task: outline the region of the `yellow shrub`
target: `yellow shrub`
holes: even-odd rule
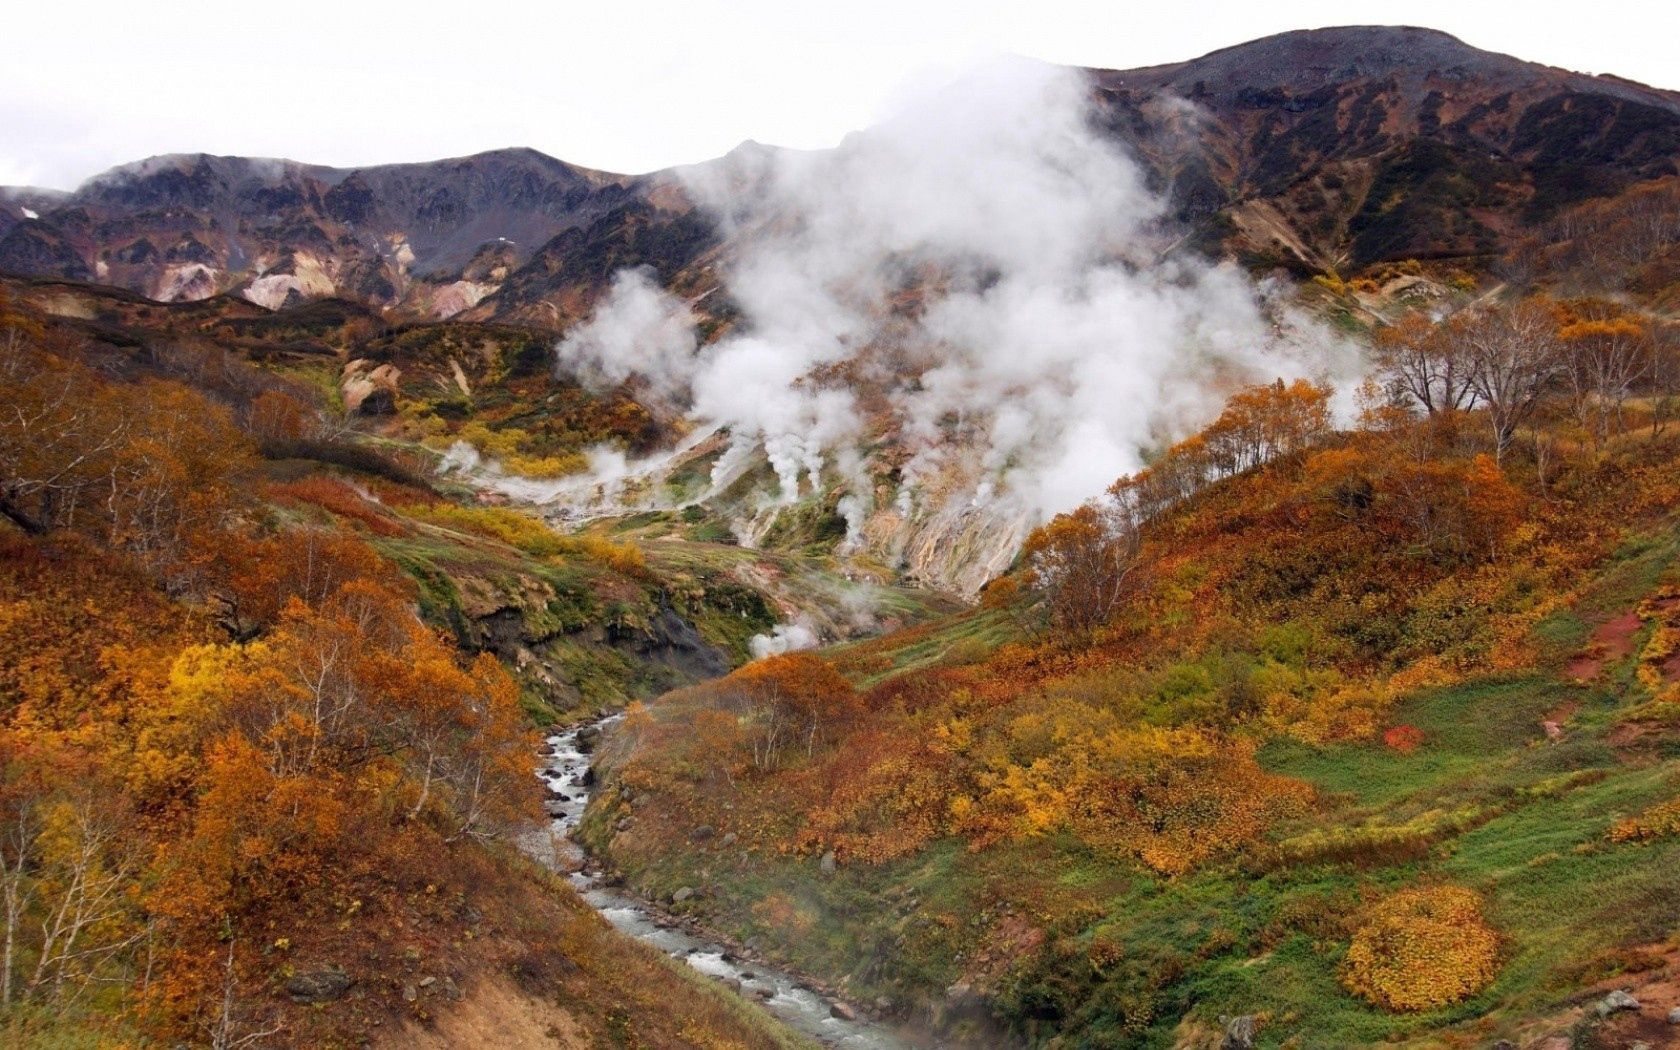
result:
[[[1442,886],[1402,890],[1372,907],[1354,936],[1343,965],[1342,982],[1352,993],[1392,1011],[1418,1011],[1440,1007],[1465,999],[1488,985],[1496,974],[1500,938],[1483,917],[1479,895],[1464,887]]]
[[[1680,797],[1653,806],[1638,816],[1619,821],[1610,829],[1609,836],[1613,842],[1646,841],[1680,834]]]
[[[445,503],[429,506],[411,506],[405,511],[411,518],[458,531],[468,532],[498,540],[532,555],[541,556],[556,554],[566,549],[567,540],[538,518],[507,508],[487,506],[467,506]]]
[[[557,455],[545,456],[509,455],[500,460],[505,471],[525,477],[540,478],[557,478],[586,472],[589,468],[589,461],[585,455],[575,452],[566,452]]]
[[[562,551],[569,555],[585,558],[623,575],[630,576],[645,576],[648,570],[642,550],[634,544],[619,542],[595,535],[580,535],[565,538]]]

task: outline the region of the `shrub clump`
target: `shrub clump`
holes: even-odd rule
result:
[[[1608,837],[1615,842],[1638,842],[1655,840],[1680,834],[1680,796],[1654,806],[1639,815],[1621,820],[1611,827]]]
[[[1444,886],[1408,889],[1394,894],[1372,908],[1353,938],[1343,966],[1342,981],[1352,993],[1391,1011],[1420,1011],[1439,1007],[1463,1000],[1490,984],[1496,974],[1500,937],[1483,917],[1479,895],[1463,887]]]

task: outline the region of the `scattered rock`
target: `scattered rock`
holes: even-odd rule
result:
[[[465,997],[464,992],[451,977],[446,976],[441,979],[442,990],[447,997],[456,1002],[462,1001]]]
[[[856,1011],[850,1006],[842,1002],[836,1002],[830,1005],[830,1017],[844,1021],[853,1022],[857,1020]]]
[[[296,1003],[317,1003],[334,1001],[344,995],[355,982],[343,969],[333,969],[296,974],[285,983],[285,990]]]
[[[1220,1050],[1254,1050],[1256,1035],[1256,1025],[1254,1017],[1249,1015],[1241,1015],[1228,1020]]]
[[[1555,741],[1562,740],[1565,735],[1563,728],[1558,722],[1549,720],[1542,722],[1542,727],[1548,739]]]
[[[709,824],[697,826],[690,834],[691,841],[703,841],[711,838],[715,833],[715,829]]]
[[[673,892],[671,899],[674,903],[681,903],[689,900],[695,896],[695,891],[692,887],[684,886]]]
[[[413,984],[405,984],[402,990],[402,997],[405,1002],[413,1003],[417,1001],[419,997],[419,989]]]
[[[760,987],[753,990],[753,994],[758,998],[762,1000],[769,1000],[776,994],[774,988],[764,987]]]
[[[719,841],[720,847],[725,848],[733,847],[738,840],[738,835],[734,832],[728,832],[723,835]]]
[[[1607,1017],[1616,1012],[1630,1010],[1638,1010],[1640,1005],[1637,999],[1625,991],[1617,989],[1611,992],[1598,1002],[1593,1009],[1594,1014],[1601,1018]]]
[[[437,977],[428,975],[420,980],[418,984],[420,988],[425,989],[429,988],[437,982]]]
[[[617,821],[615,825],[616,830],[620,832],[628,831],[633,823],[632,818],[626,817]]]
[[[825,874],[833,874],[837,868],[837,860],[834,850],[829,850],[824,853],[821,858],[819,864],[820,870]]]
[[[1671,1025],[1680,1025],[1680,1005],[1669,1011],[1666,1016],[1667,1023]]]
[[[880,996],[874,1002],[875,1009],[880,1013],[887,1014],[892,1011],[894,1004],[892,998],[885,996]]]

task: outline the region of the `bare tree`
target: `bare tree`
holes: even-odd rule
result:
[[[1668,324],[1655,326],[1652,333],[1652,369],[1650,382],[1652,395],[1651,433],[1653,437],[1660,435],[1674,412],[1676,402],[1680,397],[1680,326]]]
[[[1602,445],[1612,434],[1624,428],[1624,405],[1636,386],[1650,381],[1656,364],[1649,325],[1641,319],[1628,316],[1612,304],[1591,301],[1572,305],[1578,316],[1558,330],[1565,374],[1569,382],[1575,411],[1583,426],[1593,435],[1595,445]]]
[[[1520,426],[1531,416],[1546,391],[1557,379],[1562,369],[1555,319],[1548,307],[1533,300],[1526,300],[1504,308],[1489,309],[1455,319],[1451,335],[1465,354],[1470,367],[1469,385],[1480,402],[1487,407],[1493,432],[1495,460],[1502,460]]]
[[[283,1024],[275,1023],[263,1028],[257,1028],[244,1017],[237,995],[237,978],[235,966],[235,940],[230,937],[224,967],[222,993],[211,1016],[201,1023],[208,1037],[212,1050],[233,1050],[256,1045],[281,1032]]]
[[[1391,384],[1418,404],[1431,416],[1472,407],[1476,396],[1460,342],[1451,338],[1447,328],[1413,312],[1394,324],[1378,330],[1373,338],[1376,363]]]

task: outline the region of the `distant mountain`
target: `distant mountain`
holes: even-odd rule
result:
[[[1574,203],[1618,194],[1635,183],[1680,173],[1680,95],[1607,76],[1586,76],[1479,50],[1441,32],[1402,27],[1349,27],[1280,34],[1181,63],[1127,71],[1090,70],[1099,120],[1137,155],[1201,247],[1262,267],[1348,270],[1404,258],[1488,257],[1508,247],[1522,232]],[[631,177],[588,170],[522,148],[438,162],[341,169],[272,160],[186,155],[155,158],[106,172],[71,193],[0,189],[0,270],[111,284],[162,300],[194,299],[231,291],[270,308],[324,296],[351,297],[403,316],[514,320],[558,326],[580,315],[614,270],[625,265],[651,264],[668,283],[703,261],[718,241],[667,172]]]
[[[1439,31],[1402,27],[1350,27],[1287,33],[1225,49],[1192,61],[1137,70],[1094,72],[1098,93],[1113,132],[1132,144],[1176,201],[1182,216],[1228,247],[1320,269],[1418,257],[1471,256],[1499,251],[1520,230],[1585,199],[1613,195],[1639,181],[1680,173],[1680,95],[1612,77],[1577,74],[1480,50]]]
[[[450,315],[475,304],[551,239],[601,220],[616,208],[643,199],[633,179],[580,168],[528,149],[509,149],[449,160],[346,170],[281,161],[195,154],[159,157],[107,171],[68,195],[26,190],[0,190],[0,270],[113,284],[162,300],[194,299],[232,290],[268,307],[329,295],[348,296],[422,315]]]

